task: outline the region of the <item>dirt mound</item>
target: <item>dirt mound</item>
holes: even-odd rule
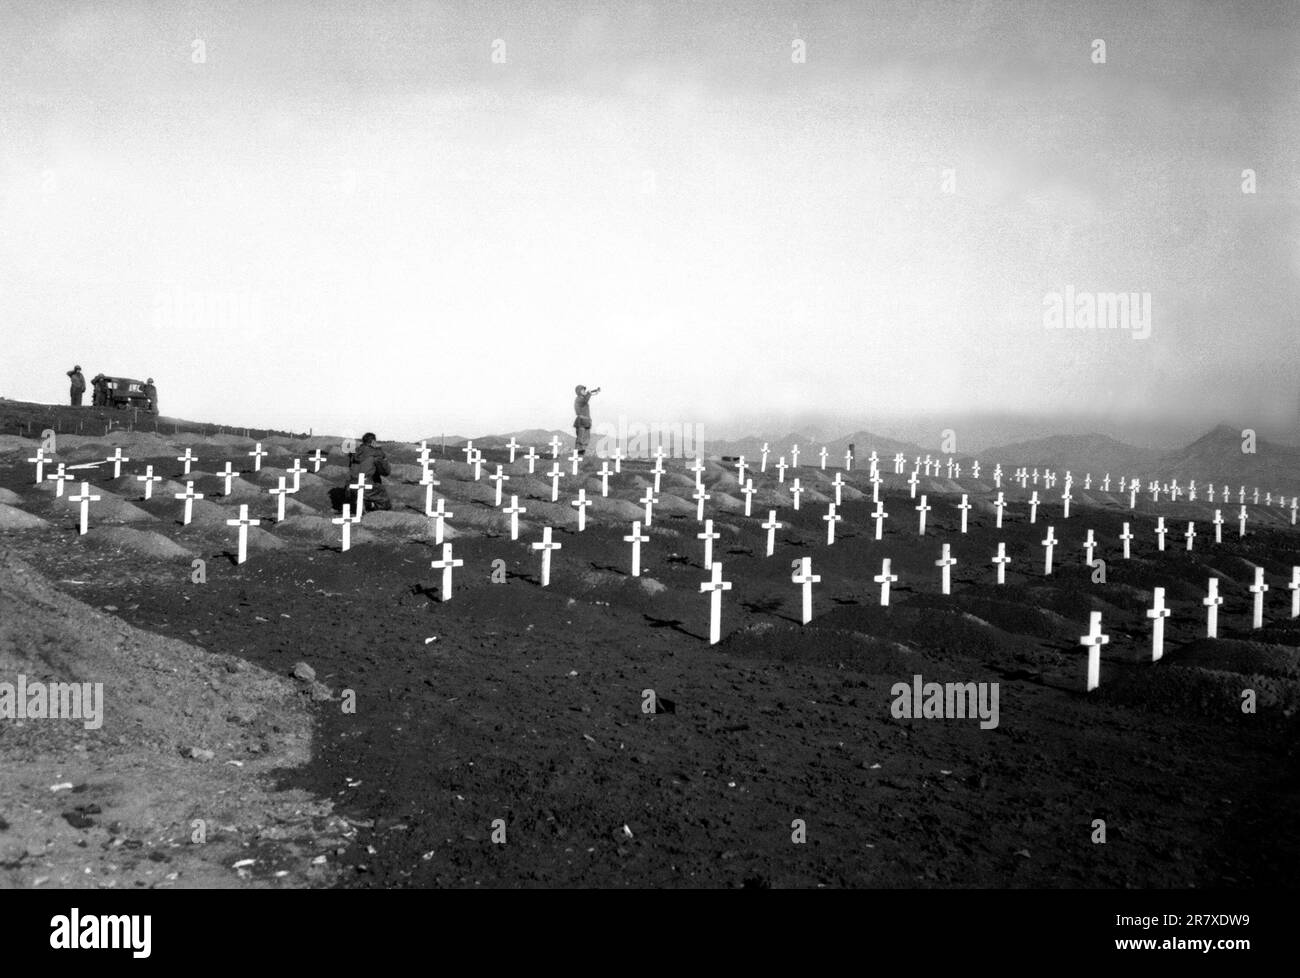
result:
[[[0,455],[29,451],[33,451],[39,444],[38,440],[11,435],[0,435]]]
[[[276,526],[277,533],[311,540],[325,546],[341,547],[342,527],[332,523],[331,519],[325,517],[304,515],[291,517]],[[354,524],[350,533],[350,542],[352,546],[377,542],[381,539],[376,533]]]
[[[613,522],[629,522],[642,519],[644,515],[644,507],[626,499],[612,498],[603,498],[598,495],[592,500],[593,504],[589,512],[589,516],[594,514]]]
[[[1294,681],[1300,680],[1300,649],[1254,641],[1215,639],[1201,639],[1179,649],[1176,656],[1170,658],[1170,664],[1182,667],[1192,667],[1233,673],[1246,676],[1257,675],[1273,676]]]
[[[141,631],[61,593],[30,566],[8,555],[0,555],[0,675],[12,683],[20,674],[28,683],[103,683],[80,718],[8,721],[0,749],[0,888],[26,888],[45,879],[57,886],[155,886],[240,886],[230,867],[267,823],[307,822],[295,810],[326,816],[330,809],[300,792],[273,793],[265,772],[306,762],[310,748],[311,719],[294,683],[241,660]],[[302,884],[323,872],[299,858],[297,876]],[[206,845],[193,845],[194,819],[202,819],[208,833]],[[72,785],[68,794],[51,794],[55,781]],[[189,759],[190,752],[211,761]]]
[[[16,493],[8,489],[0,487],[0,504],[11,506],[21,505],[21,497]]]
[[[127,501],[120,496],[105,489],[93,488],[92,492],[102,497],[100,501],[90,503],[89,520],[91,524],[102,523],[122,523],[155,522],[158,518]],[[50,501],[56,511],[72,513],[79,512],[79,504],[68,501],[72,490],[68,489],[63,497],[55,497]]]
[[[406,512],[392,511],[373,511],[364,514],[361,524],[368,530],[400,534],[410,538],[421,539],[432,535],[433,521],[421,515]]]
[[[30,530],[48,528],[50,525],[46,520],[10,505],[0,502],[0,531],[9,531]]]
[[[194,555],[190,550],[157,532],[138,530],[123,526],[100,526],[91,528],[87,534],[79,539],[91,544],[106,546],[121,550],[126,550],[153,558],[166,559],[190,558]]]

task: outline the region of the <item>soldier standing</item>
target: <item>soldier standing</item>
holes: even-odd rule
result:
[[[600,387],[590,391],[583,385],[578,385],[575,389],[575,418],[574,422],[576,449],[579,456],[584,456],[589,442],[592,424],[589,403],[590,398],[600,392]]]
[[[71,401],[71,406],[81,406],[84,392],[86,388],[86,382],[80,366],[76,365],[73,369],[67,372],[67,376],[71,379],[70,395]]]
[[[155,415],[159,414],[158,408],[157,391],[152,377],[149,377],[141,389],[148,400],[149,404],[148,410]]]
[[[386,488],[383,483],[383,478],[391,474],[391,467],[382,448],[376,442],[376,434],[369,432],[363,435],[361,444],[350,457],[350,477],[355,480],[358,475],[365,475],[369,483],[364,497],[365,511],[378,510],[392,510],[392,504]],[[349,490],[348,495],[355,506],[355,492]]]

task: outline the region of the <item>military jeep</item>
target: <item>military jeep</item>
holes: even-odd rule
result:
[[[135,379],[119,377],[104,377],[100,379],[103,386],[105,401],[101,406],[123,409],[128,408],[137,408],[146,410],[150,407],[149,400],[144,391],[144,382]],[[92,382],[92,390],[96,399],[99,395]]]

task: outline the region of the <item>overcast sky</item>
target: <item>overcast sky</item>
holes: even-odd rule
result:
[[[1297,188],[1300,17],[1295,3],[1137,3],[364,3],[317,0],[300,3],[0,3],[0,396],[60,401],[69,367],[157,380],[163,413],[216,422],[379,433],[385,438],[570,425],[574,384],[602,385],[596,419],[733,426],[751,413],[826,411],[844,417],[974,410],[1223,419],[1275,430],[1300,423]],[[1151,293],[1151,332],[1046,329],[1043,298],[1064,291]],[[1257,193],[1242,193],[1244,169],[1254,171]]]

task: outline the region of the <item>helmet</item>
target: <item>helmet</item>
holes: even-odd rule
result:
[[[575,388],[575,393],[580,395],[586,390],[585,385],[578,384]]]

